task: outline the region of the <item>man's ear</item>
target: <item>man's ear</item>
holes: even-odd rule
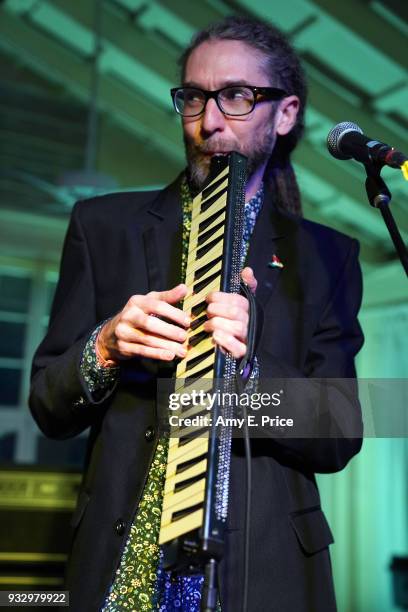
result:
[[[276,121],[275,126],[277,134],[283,136],[289,133],[295,124],[300,105],[299,97],[292,95],[285,98],[280,103],[276,115]]]

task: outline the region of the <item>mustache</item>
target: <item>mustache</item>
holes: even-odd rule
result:
[[[232,143],[225,140],[219,139],[213,139],[199,144],[192,143],[188,143],[189,148],[194,151],[195,154],[206,154],[214,152],[224,153],[228,153],[234,150],[239,150],[239,146],[238,143]]]

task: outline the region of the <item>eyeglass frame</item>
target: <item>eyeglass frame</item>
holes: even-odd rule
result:
[[[253,111],[260,100],[258,100],[258,96],[269,96],[269,100],[280,100],[289,95],[286,91],[279,88],[271,87],[261,87],[244,84],[239,84],[235,85],[229,85],[217,90],[205,90],[198,87],[190,86],[184,86],[173,88],[170,91],[175,111],[181,116],[186,117],[197,117],[204,113],[209,99],[214,99],[219,110],[225,115],[232,117],[239,117],[248,115]],[[221,107],[218,97],[219,93],[226,89],[235,88],[244,87],[251,90],[254,96],[253,106],[248,112],[236,115],[234,114],[226,113]],[[189,89],[196,90],[203,93],[205,98],[203,109],[199,112],[193,115],[184,115],[177,110],[176,103],[176,93],[184,89]],[[274,93],[277,97],[274,97]]]

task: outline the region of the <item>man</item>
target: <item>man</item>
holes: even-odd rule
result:
[[[202,580],[182,577],[173,580],[162,570],[158,539],[166,447],[158,436],[155,406],[155,380],[186,354],[184,343],[190,322],[176,305],[188,292],[182,282],[182,241],[186,239],[191,195],[203,186],[212,156],[236,150],[249,157],[249,174],[246,189],[246,238],[250,245],[242,277],[254,293],[265,315],[257,355],[259,378],[355,377],[354,358],[363,341],[356,317],[361,302],[361,277],[357,259],[358,243],[335,231],[301,219],[298,190],[289,157],[302,132],[306,90],[303,73],[293,49],[276,28],[246,18],[230,17],[198,34],[182,58],[182,87],[173,92],[175,107],[181,115],[189,169],[163,192],[118,194],[76,204],[65,243],[59,283],[51,315],[50,330],[35,356],[30,404],[35,418],[46,435],[65,439],[91,426],[84,479],[73,519],[74,537],[67,578],[73,610],[198,610]],[[275,438],[271,436],[252,442],[253,481],[248,611],[305,612],[331,612],[335,606],[328,546],[333,540],[321,508],[313,473],[341,470],[362,445],[358,437],[315,439]],[[219,572],[221,609],[225,612],[241,610],[241,598],[244,510],[244,458],[237,440],[233,447],[230,502],[225,555]],[[245,354],[249,307],[245,297],[214,292],[208,296],[206,331],[211,332],[215,343],[238,359]],[[362,432],[357,402],[328,387],[328,402],[355,424],[353,432]],[[317,428],[318,417],[303,398],[295,398],[296,407]],[[334,430],[334,415],[328,410],[328,431]]]

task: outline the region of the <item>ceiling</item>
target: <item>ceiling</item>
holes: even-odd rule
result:
[[[112,180],[102,180],[105,190],[113,187],[112,178],[120,189],[157,187],[171,180],[183,166],[184,154],[178,118],[173,111],[168,89],[178,83],[176,59],[195,31],[226,14],[238,13],[255,15],[274,22],[287,33],[303,59],[311,89],[305,137],[294,158],[303,197],[305,216],[349,233],[360,240],[365,276],[376,280],[379,270],[387,270],[380,294],[395,291],[395,302],[406,298],[403,275],[379,212],[371,208],[366,200],[363,167],[355,161],[337,161],[326,152],[325,139],[331,127],[341,121],[355,121],[367,135],[408,151],[407,4],[396,0],[379,1],[351,0],[278,0],[102,0],[98,95],[99,121],[95,169]],[[93,71],[95,14],[95,0],[4,0],[0,4],[0,212],[5,222],[0,237],[23,254],[48,223],[47,256],[56,259],[74,195],[65,174],[85,168],[89,102]],[[408,243],[407,185],[399,171],[385,169],[382,174],[393,194],[392,209],[404,239]]]

